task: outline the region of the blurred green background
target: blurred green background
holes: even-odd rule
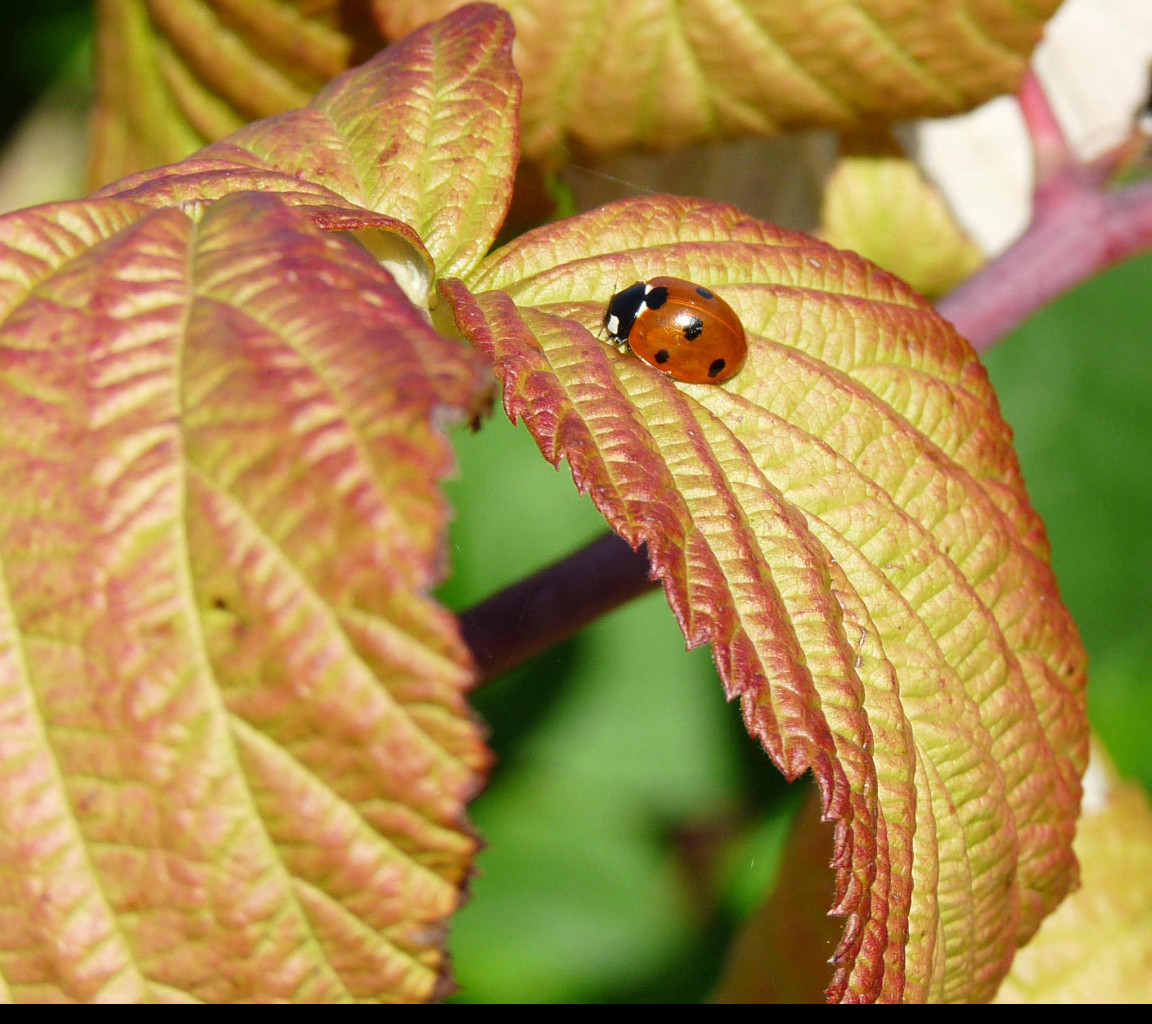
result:
[[[673,1001],[707,998],[737,923],[771,888],[784,838],[807,780],[790,789],[743,731],[737,709],[726,704],[708,651],[684,652],[684,643],[660,593],[652,593],[474,696],[500,760],[487,791],[473,806],[473,818],[487,841],[469,903],[454,923],[451,942],[463,1001]],[[1152,788],[1152,456],[1152,256],[1108,272],[1054,305],[995,348],[986,360],[1017,442],[1031,497],[1048,525],[1057,573],[1092,658],[1090,701],[1093,723],[1122,770]],[[565,466],[559,473],[543,462],[529,436],[497,412],[480,433],[457,432],[460,474],[447,488],[458,515],[451,532],[453,576],[440,595],[458,610],[586,543],[604,529],[589,501],[577,495]],[[7,141],[36,98],[83,61],[92,18],[89,0],[44,0],[8,9],[0,63],[0,130]]]
[[[1056,302],[994,348],[985,359],[1006,419],[1012,425],[1030,496],[1047,525],[1062,595],[1074,614],[1090,657],[1089,705],[1092,723],[1124,774],[1138,778],[1152,791],[1152,317],[1152,255],[1117,267]]]

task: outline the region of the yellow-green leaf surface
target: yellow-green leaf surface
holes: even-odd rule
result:
[[[516,157],[516,118],[521,86],[511,63],[512,27],[507,15],[492,6],[478,5],[411,35],[329,85],[307,107],[255,123],[177,165],[127,177],[102,192],[160,206],[213,199],[238,191],[278,192],[286,202],[317,208],[316,219],[327,228],[380,228],[402,238],[441,274],[458,274],[473,266],[492,245],[508,206]]]
[[[606,151],[636,144],[668,149],[727,136],[821,126],[844,128],[872,121],[955,114],[1014,88],[1046,21],[1061,0],[1014,4],[999,0],[862,0],[835,4],[822,0],[624,0],[611,4],[577,0],[510,0],[504,5],[517,23],[516,65],[525,82],[524,149],[528,155],[563,155],[569,142],[591,151]],[[372,0],[385,32],[393,39],[461,5],[460,0]]]
[[[996,1000],[1003,1003],[1152,1003],[1152,812],[1146,791],[1138,784],[1121,781],[1099,751],[1095,749],[1086,784],[1085,806],[1074,848],[1082,866],[1082,885],[1045,922],[1031,943],[1021,950]]]
[[[422,1000],[442,991],[448,976],[441,942],[444,921],[455,909],[477,845],[462,812],[480,783],[487,755],[463,698],[472,671],[453,619],[426,596],[440,576],[445,510],[436,483],[452,463],[439,423],[471,408],[484,376],[468,353],[435,333],[364,249],[271,197],[244,194],[187,211],[107,198],[30,210],[0,219],[0,686],[0,992],[11,1000]]]
[[[811,769],[836,827],[837,912],[848,917],[829,992],[832,999],[985,999],[994,993],[1016,949],[1076,882],[1071,846],[1086,751],[1083,650],[1050,570],[1045,530],[1027,501],[1013,449],[984,370],[967,342],[901,282],[855,255],[754,220],[728,206],[656,197],[617,203],[525,235],[490,256],[467,280],[441,284],[460,330],[494,359],[509,414],[526,422],[548,460],[568,459],[578,484],[631,544],[645,543],[690,645],[710,641],[729,694],[741,699],[747,725],[790,779]],[[607,300],[617,289],[657,274],[677,275],[714,289],[740,314],[751,342],[742,373],[724,386],[679,384],[597,337]]]
[[[904,157],[886,155],[842,157],[826,184],[821,220],[823,238],[839,248],[852,249],[902,278],[927,297],[943,295],[975,272],[983,262],[984,256],[955,220],[938,189],[924,178],[916,164]]]
[[[90,178],[98,186],[125,174],[176,160],[256,119],[304,105],[324,83],[346,69],[354,58],[363,60],[383,44],[369,40],[371,23],[363,18],[354,21],[361,41],[349,34],[349,5],[341,0],[315,0],[306,4],[281,0],[99,0],[98,62],[99,90],[94,126],[94,147]]]

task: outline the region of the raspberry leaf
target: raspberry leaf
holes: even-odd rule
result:
[[[576,481],[627,541],[647,548],[690,646],[710,641],[729,696],[740,698],[747,725],[789,779],[811,770],[822,791],[824,815],[836,823],[837,912],[847,917],[829,993],[832,999],[989,998],[1008,969],[1014,951],[1076,882],[1071,845],[1086,751],[1083,651],[1050,569],[1043,526],[1028,503],[1010,438],[983,368],[967,343],[906,285],[853,254],[753,220],[732,207],[656,196],[618,203],[527,234],[491,255],[469,279],[441,284],[460,330],[495,362],[510,417],[524,420],[549,461],[569,460]],[[601,326],[608,295],[659,273],[688,278],[719,293],[741,316],[751,342],[746,368],[726,386],[679,384],[604,341]]]
[[[3,984],[13,1000],[428,999],[449,984],[442,944],[443,923],[456,907],[477,843],[462,816],[488,761],[463,697],[471,665],[452,618],[426,596],[441,572],[445,508],[435,483],[452,465],[440,423],[472,411],[486,375],[460,346],[438,335],[360,245],[319,229],[276,197],[240,194],[187,211],[107,197],[17,213],[0,220],[0,380],[6,412],[0,428],[0,475],[6,496],[0,520],[0,698],[6,721],[0,756],[0,870],[9,880],[0,936]]]
[[[830,5],[823,0],[752,0],[739,6],[716,0],[681,3],[626,0],[609,7],[554,0],[515,0],[504,5],[518,25],[517,65],[526,82],[524,153],[564,161],[575,143],[581,151],[604,152],[637,145],[666,149],[733,136],[827,126],[843,129],[907,118],[955,114],[1013,89],[1058,0],[1006,6],[1001,0],[925,0],[897,5],[876,2]],[[461,8],[491,20],[493,8],[454,0],[323,0],[305,5],[287,0],[118,0],[100,5],[99,60],[100,76],[91,179],[97,186],[134,171],[181,158],[255,120],[302,106],[327,81],[376,52],[384,44]]]
[[[8,495],[0,525],[0,698],[9,711],[0,767],[0,871],[19,881],[6,910],[0,983],[12,999],[427,1000],[451,987],[442,938],[478,848],[463,811],[481,784],[489,756],[462,695],[474,676],[456,621],[427,597],[442,575],[445,507],[437,482],[453,465],[442,427],[486,406],[491,376],[476,354],[435,332],[411,299],[426,300],[436,263],[466,271],[490,245],[506,207],[514,155],[518,84],[508,58],[510,23],[492,10],[429,28],[332,84],[310,107],[255,124],[187,161],[120,181],[90,200],[25,211],[0,219],[0,383],[6,394],[0,464]],[[340,230],[357,233],[390,272]]]
[[[179,159],[254,120],[303,106],[325,82],[346,70],[357,53],[367,56],[379,48],[351,35],[336,3],[312,4],[306,13],[299,4],[262,0],[117,0],[99,5],[98,57],[100,74],[94,129],[94,149],[90,177],[99,186],[124,174]],[[362,35],[371,25],[362,18],[358,26]]]
[[[387,258],[402,246],[401,261],[424,281],[412,298],[424,300],[433,265],[443,275],[469,271],[492,245],[508,207],[517,152],[516,117],[521,86],[511,63],[512,27],[508,17],[494,8],[479,5],[414,34],[328,85],[308,106],[255,123],[180,163],[124,178],[101,192],[160,206],[208,200],[241,191],[277,192],[288,202],[313,208],[315,222],[328,229],[374,229],[388,234],[366,243]]]
[[[738,5],[719,0],[695,0],[691,3],[624,0],[610,6],[551,0],[513,0],[505,5],[517,25],[516,64],[525,81],[524,148],[527,155],[565,160],[572,144],[597,153],[638,145],[668,150],[729,136],[819,127],[848,129],[881,121],[956,114],[1015,88],[1046,21],[1060,0],[1044,0],[1007,9],[1002,0],[934,0],[894,5],[875,2],[830,5],[823,0],[748,0]],[[394,39],[462,5],[459,0],[374,0],[374,7],[387,35]]]

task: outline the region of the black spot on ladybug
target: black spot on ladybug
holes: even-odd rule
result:
[[[657,363],[663,364],[667,362],[670,357],[670,352],[666,349],[661,349],[655,353],[654,357]]]
[[[713,293],[709,290],[701,286],[697,286],[696,291],[702,298],[709,300],[713,298]]]
[[[726,365],[725,360],[721,358],[713,361],[710,365],[708,371],[708,375],[710,378],[716,376],[723,371]]]
[[[660,308],[667,302],[669,295],[668,288],[663,286],[658,286],[650,289],[644,297],[644,303],[647,308],[651,310],[656,310]]]
[[[683,326],[683,333],[686,339],[690,341],[694,341],[700,336],[703,331],[704,325],[700,319],[693,317]]]

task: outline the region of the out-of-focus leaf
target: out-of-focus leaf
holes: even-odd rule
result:
[[[568,458],[575,478],[623,537],[647,548],[690,645],[710,641],[730,695],[741,697],[747,724],[789,779],[811,769],[821,787],[825,816],[836,821],[837,912],[848,918],[829,995],[834,999],[980,999],[992,996],[1015,951],[1076,881],[1071,845],[1086,749],[1083,652],[1050,570],[1044,528],[1027,501],[1011,441],[984,371],[970,347],[929,306],[894,278],[854,255],[750,219],[731,207],[659,197],[620,203],[529,233],[493,254],[466,281],[441,284],[461,331],[494,359],[510,416],[523,418],[550,462]],[[657,273],[682,276],[719,291],[740,315],[751,339],[748,363],[727,386],[679,384],[595,337],[611,293]]]
[[[828,865],[833,854],[832,829],[820,820],[820,800],[815,792],[804,806],[793,826],[777,881],[770,898],[754,911],[736,938],[714,999],[718,1003],[812,1004],[821,1002],[833,971],[831,961],[842,926],[826,912],[834,896],[834,879]]]
[[[852,249],[898,275],[926,297],[941,296],[971,275],[983,262],[983,254],[955,220],[938,189],[926,180],[915,163],[903,157],[854,155],[842,158],[826,184],[821,221],[823,238],[839,248]]]
[[[581,0],[515,0],[505,5],[517,21],[517,65],[527,82],[524,151],[532,156],[564,157],[569,142],[598,153],[638,144],[667,150],[722,137],[829,125],[842,128],[883,120],[955,114],[1014,88],[1043,27],[1060,0],[1039,0],[1012,8],[999,0],[926,0],[896,6],[877,0],[830,6],[822,0],[756,0],[740,5],[721,0],[683,2],[628,0],[607,8]],[[464,5],[460,0],[322,0],[306,5],[286,0],[101,0],[99,42],[100,89],[91,180],[95,186],[143,168],[177,160],[252,120],[301,106],[324,82],[381,48],[380,24],[393,40]]]
[[[287,203],[311,206],[315,221],[330,229],[377,229],[434,263],[438,274],[459,274],[471,269],[491,246],[510,202],[516,155],[516,119],[521,85],[511,64],[512,25],[506,14],[489,5],[477,5],[416,33],[330,84],[305,108],[256,122],[180,164],[127,177],[102,192],[160,206],[213,199],[238,191],[277,192]],[[424,266],[424,289],[407,289],[416,302],[425,300],[432,267]],[[379,252],[380,238],[367,244],[379,255],[405,259],[393,251]]]
[[[724,0],[623,0],[608,7],[585,0],[510,0],[505,5],[517,24],[516,64],[525,82],[524,151],[531,156],[562,156],[569,141],[591,151],[607,151],[637,144],[667,149],[727,136],[821,126],[844,128],[875,121],[955,114],[1014,88],[1046,21],[1061,0],[1037,0],[1025,5],[1007,5],[1001,0],[922,0],[898,4],[877,0],[832,5],[823,0],[748,0],[742,4]],[[461,5],[462,0],[371,0],[387,36],[397,38]]]
[[[1033,940],[1018,953],[1011,971],[996,997],[999,1003],[1152,1003],[1152,812],[1146,791],[1138,784],[1122,781],[1097,744],[1085,784],[1085,805],[1074,847],[1082,868],[1082,885],[1046,920]]]
[[[90,181],[97,186],[134,171],[177,160],[255,119],[303,106],[323,84],[347,68],[357,53],[362,60],[380,47],[366,38],[375,34],[369,20],[361,17],[355,25],[360,43],[349,32],[347,4],[339,0],[316,0],[305,5],[283,0],[100,0],[98,43],[99,93],[94,126],[94,144]]]
[[[440,575],[445,509],[436,482],[452,464],[440,423],[471,408],[485,375],[464,349],[436,334],[361,246],[317,228],[276,198],[247,194],[185,212],[107,198],[32,210],[0,219],[0,489],[0,718],[0,987],[14,1000],[428,999],[446,985],[442,924],[456,907],[477,843],[462,817],[488,759],[462,695],[472,672],[453,619],[426,596]]]

